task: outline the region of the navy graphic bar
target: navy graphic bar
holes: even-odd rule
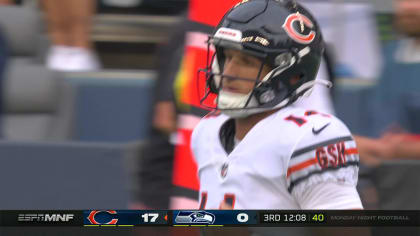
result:
[[[87,211],[84,211],[84,215],[83,220],[84,226],[135,226],[147,226],[145,225],[154,226],[170,226],[168,211],[160,210],[91,210]]]
[[[379,227],[383,226],[404,227],[420,227],[420,211],[413,210],[395,211],[373,210],[259,210],[168,210],[83,210],[78,211],[70,210],[4,210],[0,212],[0,226],[76,226],[80,227],[111,226],[175,226],[222,227],[226,226],[279,227],[321,226],[325,227]]]

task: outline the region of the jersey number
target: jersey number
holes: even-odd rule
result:
[[[305,123],[307,122],[304,118],[296,117],[292,115],[291,115],[287,117],[286,116],[285,120],[292,121],[300,127],[301,126]]]
[[[288,121],[292,121],[300,127],[301,126],[307,122],[304,118],[300,117],[296,117],[292,115],[289,116],[284,119]],[[330,117],[329,115],[316,112],[317,111],[312,111],[310,110],[305,112],[305,116],[309,116],[319,114],[326,117]]]
[[[227,204],[232,206],[233,209],[235,205],[235,200],[236,198],[234,194],[226,193],[224,196],[224,202]],[[206,192],[202,192],[201,197],[200,208],[198,209],[205,209],[206,203],[207,203],[208,193]]]

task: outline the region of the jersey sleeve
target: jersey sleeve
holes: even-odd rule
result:
[[[332,182],[322,182],[314,185],[302,194],[299,199],[299,202],[301,209],[337,209],[335,210],[344,209],[363,209],[363,207],[359,195],[355,186],[340,184],[342,183],[330,181]]]
[[[296,145],[287,166],[286,178],[287,188],[303,209],[342,209],[361,208],[360,199],[356,190],[356,186],[358,178],[359,162],[359,157],[355,142],[346,126],[339,120],[335,118],[319,120],[309,127],[303,136]],[[325,191],[325,186],[328,186],[329,191]]]
[[[191,136],[190,148],[194,159],[197,164],[199,169],[209,164],[211,159],[207,158],[208,156],[208,150],[206,147],[209,143],[213,143],[217,140],[215,140],[211,131],[218,130],[218,125],[221,121],[220,122],[220,118],[223,122],[223,118],[217,115],[213,115],[212,112],[201,119],[195,126]]]
[[[200,134],[202,137],[203,130],[206,125],[208,129],[211,129],[215,122],[213,121],[212,123],[212,120],[220,115],[221,114],[213,111],[208,114],[199,120],[195,126],[194,125],[193,131],[191,135],[191,140],[190,147],[193,154],[197,162],[197,158],[200,146]]]

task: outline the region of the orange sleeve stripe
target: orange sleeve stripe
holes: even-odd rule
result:
[[[303,162],[295,165],[288,168],[287,174],[287,178],[288,177],[293,173],[303,169],[310,166],[318,163],[318,160],[315,158],[311,159],[310,159]],[[345,155],[359,154],[357,148],[350,148],[345,150]]]
[[[359,154],[358,153],[358,149],[356,148],[350,148],[345,150],[345,155]]]
[[[287,172],[287,177],[288,177],[293,173],[300,170],[312,165],[318,163],[317,159],[315,158],[313,158],[298,164],[290,167]]]

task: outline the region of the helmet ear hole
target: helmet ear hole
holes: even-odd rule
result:
[[[292,87],[296,86],[299,82],[299,81],[301,78],[301,76],[299,75],[294,75],[296,76],[292,76],[289,80],[288,82],[289,82],[290,87]]]
[[[283,81],[281,81],[278,83],[277,92],[282,99],[286,98],[289,95],[290,91],[290,86]]]

